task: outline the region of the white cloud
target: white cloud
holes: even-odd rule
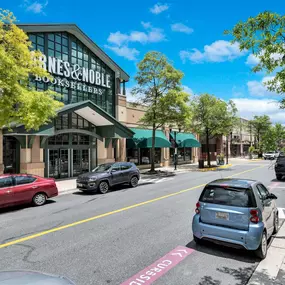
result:
[[[250,95],[255,96],[278,96],[278,94],[274,92],[270,92],[265,85],[266,82],[271,80],[275,77],[270,76],[266,76],[268,77],[264,77],[261,81],[255,81],[257,80],[247,82],[247,84],[248,90]]]
[[[182,85],[183,91],[191,95],[195,95],[194,94],[193,90],[189,87],[185,85]]]
[[[246,52],[242,51],[240,51],[238,43],[231,44],[229,41],[219,40],[214,42],[210,45],[205,45],[204,48],[203,52],[202,52],[197,49],[192,49],[192,51],[183,51],[185,50],[180,51],[180,57],[184,63],[188,60],[189,60],[195,63],[212,62],[221,62],[230,61],[236,58],[243,56]]]
[[[119,46],[121,45],[129,39],[128,35],[124,34],[123,34],[119,31],[118,31],[114,33],[110,33],[110,34],[107,40],[108,42]]]
[[[258,56],[259,55],[250,54],[247,58],[246,63],[247,65],[254,66],[258,64],[259,64],[260,60]],[[283,58],[283,55],[279,53],[274,53],[271,55],[271,59],[275,60],[279,60]],[[264,52],[263,51],[259,54],[262,55],[263,55]]]
[[[163,12],[164,11],[168,10],[169,8],[168,4],[164,4],[159,3],[155,4],[152,8],[150,8],[151,13],[155,14],[159,14]]]
[[[113,46],[105,45],[105,47],[113,51],[118,55],[126,58],[127,59],[132,60],[136,60],[138,55],[139,55],[139,51],[137,49],[133,48],[129,48],[129,47],[125,45],[121,46]]]
[[[124,34],[119,31],[110,34],[107,40],[111,45],[106,45],[105,47],[114,51],[117,55],[122,56],[130,60],[136,60],[136,58],[139,53],[137,49],[129,47],[129,43],[136,42],[143,44],[160,42],[165,40],[165,35],[162,29],[156,28],[151,26],[150,22],[140,22],[146,30],[146,32],[142,31],[133,31],[128,34]]]
[[[147,30],[146,32],[138,31],[133,31],[129,34],[124,34],[119,31],[110,34],[107,40],[110,43],[120,46],[125,43],[130,42],[139,42],[144,44],[146,43],[150,43],[159,42],[165,40],[165,35],[162,29],[156,28],[151,26],[151,24],[149,23],[142,22],[143,27]]]
[[[44,14],[44,8],[48,5],[48,1],[42,2],[40,2],[36,1],[32,2],[29,0],[24,0],[24,4],[22,5],[26,10],[27,11],[32,12],[36,14]]]
[[[259,116],[264,115],[268,115],[274,124],[278,122],[284,124],[285,124],[285,110],[279,109],[279,105],[277,100],[267,99],[255,99],[239,98],[237,99],[233,99],[239,112],[239,115],[244,118],[248,119],[252,119],[254,115],[258,115]]]
[[[172,31],[180,32],[184,33],[189,34],[193,33],[194,30],[191,28],[187,26],[182,23],[174,23],[176,24],[172,24],[171,27]]]

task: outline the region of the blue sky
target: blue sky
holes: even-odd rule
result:
[[[186,90],[195,94],[210,93],[227,100],[234,99],[241,115],[248,118],[255,114],[259,115],[268,114],[274,122],[285,123],[285,112],[278,109],[276,102],[279,98],[276,94],[268,92],[262,82],[266,81],[269,76],[263,73],[253,74],[250,69],[257,60],[248,53],[241,53],[237,47],[229,44],[230,37],[223,35],[223,30],[232,28],[239,20],[245,20],[250,16],[254,16],[267,9],[284,15],[285,9],[282,0],[266,1],[262,0],[218,1],[189,1],[185,0],[167,1],[112,1],[86,0],[82,1],[64,0],[0,0],[0,7],[11,10],[20,22],[25,23],[75,23],[102,48],[132,77],[128,85],[129,90],[135,83],[133,79],[136,72],[136,63],[143,58],[144,54],[151,49],[164,52],[177,68],[183,71],[185,75],[183,82]]]

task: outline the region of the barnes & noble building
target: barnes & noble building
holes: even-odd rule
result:
[[[57,116],[50,124],[42,126],[39,130],[27,132],[24,126],[17,126],[11,130],[3,129],[0,135],[0,173],[27,173],[59,179],[77,176],[92,169],[100,163],[129,160],[127,154],[140,153],[149,153],[150,146],[146,143],[151,135],[151,130],[142,132],[135,128],[129,128],[136,120],[133,108],[128,108],[125,93],[125,84],[129,79],[128,74],[123,70],[86,35],[75,24],[40,24],[30,25],[17,25],[27,33],[34,49],[39,50],[43,53],[42,61],[45,68],[53,77],[52,82],[47,78],[36,77],[30,81],[38,91],[50,89],[55,91],[60,95],[56,99],[64,102],[64,107],[57,112]],[[161,165],[169,165],[171,148],[167,131],[159,130],[156,146],[158,151],[157,163]],[[141,164],[148,161],[138,156],[136,163]],[[190,154],[188,149],[188,156],[190,161],[195,155],[195,151]],[[189,146],[200,146],[193,139]]]

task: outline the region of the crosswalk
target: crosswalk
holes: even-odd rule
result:
[[[172,177],[164,177],[162,178],[142,178],[139,182],[140,185],[151,184],[153,184],[165,182],[175,179]]]

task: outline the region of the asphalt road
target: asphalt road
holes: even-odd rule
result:
[[[154,184],[150,183],[142,185],[134,189],[128,188],[122,188],[104,195],[85,195],[78,192],[57,197],[43,207],[15,208],[0,212],[0,270],[29,269],[68,277],[77,284],[87,284],[98,285],[111,284],[118,285],[123,283],[134,285],[150,284],[146,277],[132,282],[124,283],[128,279],[153,264],[165,255],[179,246],[183,246],[179,256],[184,255],[183,248],[188,252],[175,267],[158,269],[155,274],[160,277],[152,284],[165,285],[169,284],[174,285],[219,285],[223,284],[239,285],[246,284],[258,262],[253,254],[210,244],[197,247],[192,239],[191,222],[197,200],[205,183],[218,178],[230,176],[244,178],[256,179],[271,187],[271,191],[279,196],[277,201],[278,207],[285,208],[285,182],[276,183],[273,169],[268,169],[271,162],[267,161],[246,162],[241,160],[238,165],[216,172],[191,172],[180,174],[169,180]]]

